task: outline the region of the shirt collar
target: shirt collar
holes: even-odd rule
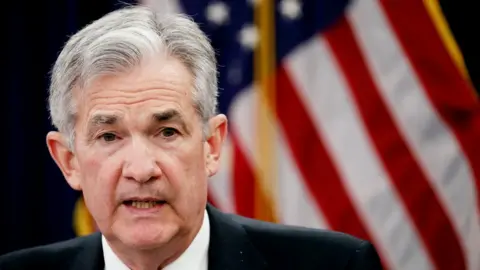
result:
[[[205,210],[203,222],[201,228],[192,242],[182,255],[170,264],[163,268],[165,270],[178,270],[182,269],[203,270],[207,270],[208,266],[208,252],[210,237],[210,224],[207,211]],[[105,270],[130,270],[118,257],[113,251],[109,245],[105,237],[102,234],[102,243],[105,266]]]

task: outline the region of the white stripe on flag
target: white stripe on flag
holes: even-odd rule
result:
[[[275,204],[277,208],[280,221],[285,224],[296,225],[318,228],[326,228],[326,224],[308,190],[304,185],[297,168],[290,155],[288,147],[279,131],[278,126],[274,123],[270,123],[276,127],[268,130],[275,130],[277,158],[277,189],[272,196],[277,197]],[[237,135],[238,140],[246,155],[251,164],[254,159],[253,155],[255,139],[255,116],[253,108],[256,108],[258,100],[258,95],[251,87],[239,94],[231,106],[230,113],[232,129]],[[257,167],[260,164],[256,161],[255,163]]]
[[[348,192],[366,225],[371,237],[377,245],[380,252],[392,269],[429,269],[431,264],[428,260],[422,243],[407,216],[402,202],[395,190],[391,185],[388,176],[380,162],[366,132],[340,69],[336,66],[335,61],[323,39],[315,37],[307,43],[296,49],[284,64],[292,79],[324,143],[337,167]]]
[[[303,226],[315,228],[329,229],[328,225],[320,209],[319,210],[313,196],[304,182],[293,158],[285,138],[279,128],[277,128],[278,132],[277,139],[277,145],[278,175],[279,179],[278,184],[279,204],[279,216],[281,216],[281,222],[285,224]]]
[[[377,1],[355,1],[358,3],[352,7],[350,14],[353,28],[361,47],[383,97],[391,110],[395,121],[410,148],[427,175],[433,189],[439,196],[448,216],[460,238],[460,242],[467,254],[467,264],[470,269],[480,269],[480,226],[475,194],[474,177],[464,156],[454,136],[438,115],[424,92],[414,72],[396,39],[393,30],[389,25]]]

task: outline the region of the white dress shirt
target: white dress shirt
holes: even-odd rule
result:
[[[186,269],[193,270],[208,270],[208,251],[210,236],[210,225],[207,210],[205,213],[202,225],[198,233],[190,245],[183,254],[170,264],[163,268],[163,270],[182,270]],[[105,266],[105,270],[130,270],[118,257],[113,251],[106,240],[104,236],[102,236],[102,243]]]

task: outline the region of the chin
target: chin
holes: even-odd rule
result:
[[[117,234],[119,239],[127,246],[134,248],[141,249],[151,249],[160,247],[166,244],[170,241],[177,235],[179,230],[174,226],[163,225],[157,224],[137,224],[133,226],[122,231]]]

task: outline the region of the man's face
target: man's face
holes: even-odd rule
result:
[[[71,186],[82,190],[86,204],[102,233],[111,241],[118,241],[130,247],[151,248],[161,246],[176,236],[185,235],[198,228],[201,223],[207,198],[207,179],[217,171],[217,163],[221,145],[226,131],[226,119],[222,114],[210,119],[209,125],[214,134],[205,141],[202,134],[202,123],[193,106],[191,94],[193,79],[187,68],[179,61],[171,57],[142,66],[125,75],[100,77],[75,97],[78,102],[78,116],[76,123],[75,153],[65,154],[66,158],[62,158],[62,154],[56,154],[55,143],[49,142],[50,150]]]

